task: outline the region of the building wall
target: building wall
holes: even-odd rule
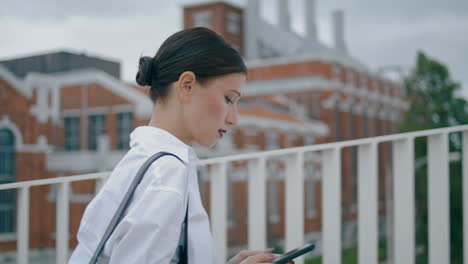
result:
[[[243,9],[233,6],[229,4],[220,2],[220,3],[205,4],[193,6],[188,6],[184,8],[183,13],[183,19],[184,29],[189,28],[200,25],[194,24],[194,14],[201,12],[207,12],[211,13],[210,26],[207,26],[217,33],[222,37],[242,54],[244,53],[243,42]],[[232,34],[228,29],[228,13],[231,12],[237,14],[239,18],[239,29],[238,33]]]
[[[110,145],[110,152],[117,149],[116,121],[117,112],[122,111],[135,112],[131,102],[113,93],[97,84],[63,87],[60,92],[61,110],[61,118],[59,124],[39,123],[30,113],[31,107],[36,103],[36,94],[30,99],[26,98],[4,81],[0,79],[0,119],[6,115],[20,130],[25,144],[37,144],[38,135],[44,135],[56,150],[63,150],[65,144],[63,119],[67,116],[80,116],[80,150],[88,150],[88,116],[93,113],[103,113],[106,117],[106,130]],[[339,141],[381,135],[395,130],[395,124],[381,119],[378,114],[366,116],[365,112],[351,113],[345,107],[336,109],[324,106],[324,102],[334,95],[334,91],[324,89],[304,92],[284,92],[284,95],[307,107],[309,118],[322,120],[330,129],[330,134],[322,138],[316,138],[315,144],[335,141],[339,132]],[[327,62],[317,61],[301,62],[254,67],[250,68],[248,74],[248,82],[274,80],[310,76],[317,76],[327,80],[339,80],[344,84],[358,84],[365,78],[364,89],[399,97],[399,90],[394,85],[386,89],[383,83],[369,76],[362,76],[358,71]],[[49,186],[31,189],[30,234],[30,248],[49,248],[55,246],[55,190]],[[184,7],[184,29],[194,26],[192,16],[201,11],[211,11],[211,28],[243,53],[243,9],[222,3]],[[244,246],[247,242],[247,181],[231,181],[234,216],[228,232],[229,246],[233,247]],[[356,188],[357,175],[353,171],[356,152],[348,148],[343,150],[342,157],[343,219],[351,221],[356,219]],[[56,175],[46,171],[46,153],[16,153],[16,180],[19,181],[80,174],[72,171],[66,171]],[[254,147],[260,150],[268,150],[265,131],[258,130],[255,135],[243,128],[239,128],[234,131],[233,141],[235,150]],[[284,237],[285,217],[284,213],[285,205],[284,180],[278,180],[278,201],[279,221],[268,220],[267,233],[271,240]],[[379,148],[379,201],[383,201],[385,197],[388,166],[391,152],[388,145],[382,144]],[[322,184],[319,179],[315,185],[316,212],[311,218],[305,213],[305,232],[317,232],[321,230],[322,203],[321,198]],[[72,200],[70,206],[70,248],[76,247],[76,233],[87,202]],[[94,194],[95,184],[92,180],[71,184],[74,196]],[[289,135],[278,132],[278,147],[283,148],[304,145],[304,138],[300,135],[291,140]],[[239,35],[228,33],[226,17],[227,12],[234,12],[240,16]],[[210,213],[210,182],[201,182],[202,195],[207,212]],[[0,242],[0,251],[16,250],[15,241]],[[147,124],[149,119],[138,119],[134,114],[133,127]],[[344,94],[337,94],[340,106],[348,99]],[[368,130],[364,131],[364,119],[368,119]],[[354,127],[350,126],[350,117],[355,119]],[[353,80],[349,80],[349,72],[355,76]],[[339,131],[336,127],[336,117],[339,121]],[[47,100],[52,101],[50,93]],[[389,127],[393,129],[381,129]]]
[[[85,85],[63,87],[60,91],[62,120],[61,124],[57,127],[58,135],[59,148],[64,148],[64,126],[63,121],[66,116],[80,116],[80,142],[81,150],[88,150],[89,116],[95,114],[104,114],[106,121],[106,134],[109,138],[110,142],[110,150],[117,150],[117,114],[124,112],[134,112],[134,107],[130,101],[117,95],[108,89],[97,84]],[[150,119],[139,119],[133,114],[133,128],[139,125],[148,123]]]
[[[0,120],[4,120],[8,119],[11,125],[17,128],[22,140],[23,149],[16,147],[15,156],[15,181],[26,181],[42,179],[54,177],[55,175],[46,170],[46,155],[44,151],[38,151],[30,150],[38,146],[38,138],[42,135],[49,141],[54,131],[51,123],[38,123],[35,117],[30,114],[30,110],[36,99],[34,94],[31,99],[26,97],[4,80],[0,79]],[[47,226],[49,218],[42,217],[47,214],[48,208],[44,207],[45,198],[47,191],[45,187],[38,187],[30,189],[30,213],[29,217],[30,239],[30,248],[37,248],[44,247],[52,242],[50,235],[45,235],[44,226]],[[16,239],[4,239],[0,237],[0,252],[16,250]],[[0,125],[0,129],[6,128],[12,130],[8,127]],[[15,135],[16,142],[19,142],[19,136]]]

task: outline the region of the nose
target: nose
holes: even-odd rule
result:
[[[231,108],[230,109],[227,116],[226,117],[226,123],[231,126],[233,126],[237,125],[238,121],[238,113],[237,106],[235,106]]]

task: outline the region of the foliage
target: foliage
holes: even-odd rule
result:
[[[460,85],[452,80],[447,67],[441,63],[428,57],[424,53],[418,52],[416,64],[410,75],[405,78],[405,85],[406,93],[409,104],[409,108],[400,125],[399,132],[405,132],[460,125],[468,123],[468,105],[466,100],[458,96],[456,92],[460,90]],[[427,192],[428,188],[427,177],[427,140],[423,138],[415,138],[415,153],[416,163],[422,166],[416,165],[415,172],[416,218],[416,241],[418,252],[416,260],[418,264],[428,263],[428,201]],[[463,232],[462,227],[462,169],[460,160],[450,162],[450,223],[451,263],[462,263]],[[461,158],[461,148],[462,138],[460,133],[454,133],[450,135],[449,148],[451,153],[459,153]]]

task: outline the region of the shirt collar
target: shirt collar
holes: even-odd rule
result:
[[[183,142],[175,136],[169,132],[161,128],[156,127],[152,126],[141,126],[134,129],[134,130],[130,135],[130,147],[133,148],[137,146],[141,147],[151,153],[152,155],[160,151],[168,152],[176,155],[186,163],[191,162],[198,162],[198,159],[193,149],[188,145]]]

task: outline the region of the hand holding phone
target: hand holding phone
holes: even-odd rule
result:
[[[279,258],[274,261],[273,263],[280,264],[285,264],[292,260],[309,252],[315,248],[315,244],[313,244],[309,243],[288,252],[284,254]]]

